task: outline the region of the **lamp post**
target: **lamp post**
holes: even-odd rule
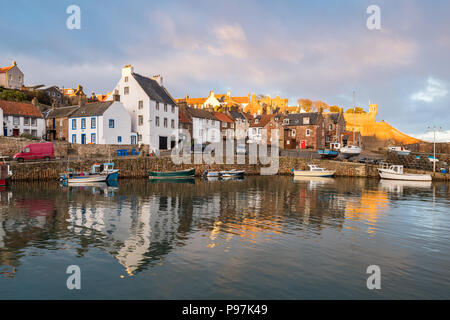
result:
[[[433,173],[435,172],[436,164],[436,150],[435,146],[436,142],[436,131],[441,132],[442,132],[442,127],[439,127],[439,130],[434,124],[431,128],[430,125],[427,129],[427,132],[433,132],[433,159]]]

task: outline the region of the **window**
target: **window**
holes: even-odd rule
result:
[[[115,124],[114,123],[114,119],[109,119],[109,128],[114,128]]]
[[[30,148],[26,148],[21,152],[24,153],[29,153],[30,152]]]
[[[55,97],[55,92],[52,92],[52,96]]]
[[[222,127],[225,128],[227,127],[227,123],[226,122],[222,122]]]
[[[164,104],[164,110],[166,113],[168,109],[167,108],[167,104]]]
[[[173,104],[171,108],[173,114],[174,112],[175,114],[175,107]]]
[[[234,123],[231,123],[231,128],[234,128]]]
[[[310,129],[306,129],[306,136],[310,136]]]
[[[138,109],[143,109],[143,101],[138,101]]]
[[[117,142],[120,143],[122,142],[122,137],[120,136],[117,137]]]
[[[76,130],[77,128],[76,123],[76,119],[72,119],[72,130]]]
[[[30,132],[30,129],[24,129],[24,133],[27,134],[31,133]]]
[[[326,142],[330,142],[331,138],[330,140],[330,136],[327,135],[326,138]]]
[[[331,123],[329,126],[329,131],[333,130],[333,126]]]
[[[167,128],[168,122],[167,118],[164,118],[164,127]]]
[[[304,117],[303,120],[303,124],[309,124],[310,122],[310,118],[308,117]]]
[[[63,125],[63,119],[61,118],[59,122],[59,126],[62,127]]]
[[[128,82],[128,77],[127,75],[124,79],[124,82]]]
[[[96,134],[95,133],[91,133],[91,143],[94,144],[96,143]]]
[[[81,121],[81,129],[86,129],[86,118],[82,118]]]
[[[13,124],[15,125],[19,125],[20,122],[20,118],[18,117],[13,117]]]
[[[73,134],[72,137],[72,143],[76,143],[76,134]]]
[[[159,118],[160,117],[156,116],[155,121],[155,125],[158,126],[159,126]]]
[[[260,123],[259,122],[259,119],[257,117],[254,122],[256,124]]]
[[[159,110],[159,104],[160,103],[156,102],[156,110]]]
[[[37,126],[37,118],[31,118],[31,125],[33,126]]]
[[[138,115],[138,125],[141,126],[143,125],[143,115]]]
[[[25,117],[24,120],[24,125],[29,125],[30,123],[30,118],[29,117]]]
[[[296,129],[292,130],[292,137],[295,137],[296,135],[296,130],[294,130]]]
[[[91,118],[91,129],[95,129],[96,127],[96,118]]]
[[[284,125],[288,125],[289,123],[289,119],[287,118],[285,119],[283,119],[283,123]]]
[[[140,134],[138,134],[138,141],[142,141],[142,135]]]
[[[129,87],[124,87],[124,95],[128,95],[129,93]]]
[[[171,123],[171,128],[175,128],[175,122],[172,118]]]

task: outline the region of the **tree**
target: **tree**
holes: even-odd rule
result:
[[[363,108],[359,107],[354,108],[356,109],[351,108],[347,109],[346,112],[347,113],[351,113],[355,112],[355,114],[357,114],[366,113]]]
[[[309,99],[305,98],[301,98],[297,100],[298,106],[302,108],[304,110],[308,112],[310,112],[312,108],[312,101]]]
[[[335,105],[331,106],[329,108],[330,113],[331,112],[341,112],[341,108]]]
[[[315,106],[316,110],[320,112],[321,111],[323,111],[329,107],[328,104],[320,100],[316,100],[318,101],[314,101],[313,104]]]

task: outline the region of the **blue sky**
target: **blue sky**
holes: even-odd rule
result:
[[[87,92],[105,93],[115,87],[123,65],[132,63],[136,72],[145,75],[162,74],[165,85],[174,97],[205,96],[209,90],[220,92],[231,91],[233,95],[246,95],[250,92],[288,97],[293,105],[298,98],[320,99],[331,105],[350,107],[352,103],[352,90],[356,91],[357,104],[367,108],[369,100],[379,105],[378,120],[385,120],[407,133],[417,136],[424,134],[428,125],[442,126],[445,133],[440,136],[450,141],[450,19],[450,2],[443,0],[423,1],[407,0],[385,1],[372,0],[284,1],[66,1],[18,1],[2,0],[2,39],[0,43],[0,65],[5,66],[15,59],[25,74],[26,85],[41,84],[71,87],[82,84]],[[73,3],[81,8],[81,30],[66,29],[66,8]],[[366,27],[367,7],[374,4],[381,8],[381,30],[370,30]]]

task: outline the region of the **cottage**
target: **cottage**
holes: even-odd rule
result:
[[[131,131],[131,121],[130,116],[120,101],[113,101],[88,103],[84,105],[82,104],[72,113],[68,117],[68,126],[69,128],[68,135],[70,143],[89,144],[137,144],[137,137],[135,133]]]
[[[73,114],[80,106],[70,106],[68,107],[53,108],[44,113],[46,121],[46,139],[50,141],[55,140],[64,140],[69,141],[69,135],[68,137],[69,129],[69,116]]]
[[[12,65],[7,67],[0,68],[0,86],[10,89],[20,89],[23,87],[24,79],[24,75],[20,69],[18,67],[16,61],[12,61]]]
[[[231,118],[224,113],[218,112],[214,112],[214,116],[220,121],[220,127],[221,135],[223,139],[232,139],[234,138],[235,124],[232,118]]]
[[[42,92],[48,96],[49,96],[52,105],[56,104],[58,105],[62,105],[67,102],[68,102],[68,100],[57,86],[45,86],[47,87],[42,87],[35,90]]]
[[[228,111],[223,112],[234,121],[235,129],[236,133],[235,135],[236,139],[245,139],[249,126],[249,122],[247,118],[242,112],[235,110],[232,110]]]
[[[42,114],[36,106],[30,103],[8,101],[0,100],[0,107],[3,111],[3,136],[19,136],[22,134],[29,134],[40,139],[45,133],[45,122]]]
[[[213,143],[220,142],[220,120],[215,117],[214,114],[206,110],[189,107],[184,107],[189,116],[192,120],[192,134],[191,138],[198,144],[207,143]]]
[[[193,127],[192,120],[188,112],[186,111],[185,106],[181,105],[179,105],[179,113],[178,111],[179,118],[179,122],[178,120],[179,125],[179,129],[188,131],[191,138],[192,137],[193,129]],[[183,136],[180,132],[179,140],[185,139],[184,133]]]
[[[324,123],[325,145],[326,149],[330,147],[330,143],[337,142],[342,143],[341,139],[341,135],[346,129],[346,122],[342,112],[335,112],[331,113],[323,113]]]
[[[284,128],[284,149],[304,149],[308,148],[315,149],[323,148],[325,144],[324,125],[323,115],[320,113],[299,113],[295,114],[288,114],[283,117],[282,124]]]
[[[126,65],[122,70],[122,76],[112,93],[115,94],[120,94],[121,101],[131,117],[131,124],[133,132],[137,132],[138,136],[138,143],[149,145],[151,150],[165,150],[174,148],[178,139],[178,107],[169,93],[163,85],[163,78],[159,75],[150,78],[134,73],[134,68],[130,65]]]
[[[282,118],[282,114],[271,115],[266,114],[262,115],[258,115],[254,116],[248,129],[248,143],[264,143],[271,144],[275,142],[272,134],[272,130],[278,130],[279,134],[279,143],[285,138],[279,133],[283,130],[280,122]],[[264,134],[262,130],[266,130],[267,141],[263,141]]]

